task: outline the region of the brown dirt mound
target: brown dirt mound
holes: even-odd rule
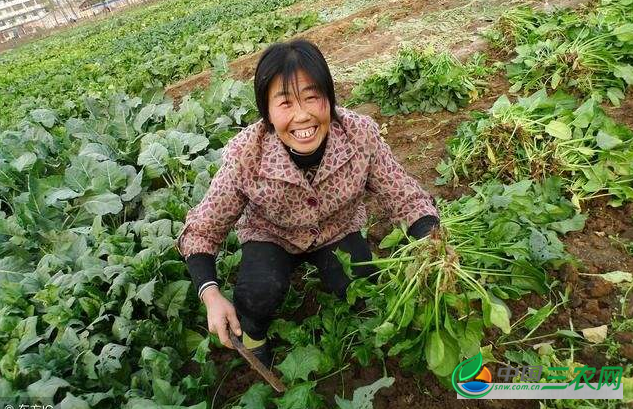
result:
[[[168,86],[165,90],[166,95],[172,98],[176,107],[180,105],[180,103],[185,96],[196,90],[200,89],[209,88],[211,77],[211,70],[205,70],[205,71],[177,82]]]

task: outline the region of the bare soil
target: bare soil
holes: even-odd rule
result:
[[[165,90],[166,95],[172,98],[174,102],[174,106],[179,106],[184,96],[189,94],[196,90],[209,87],[211,79],[211,71],[205,69],[205,71],[177,82],[168,86]]]
[[[434,2],[430,0],[407,0],[396,2],[392,1],[388,2],[388,7],[383,3],[365,8],[342,19],[310,29],[296,36],[307,39],[317,44],[330,65],[351,64],[367,58],[377,53],[381,53],[396,42],[395,35],[385,35],[386,29],[379,29],[376,22],[368,24],[363,30],[352,30],[353,21],[357,19],[368,18],[376,16],[387,17],[393,22],[445,6],[446,2]],[[254,73],[255,67],[262,52],[258,52],[237,59],[230,64],[232,76],[241,79],[249,79]],[[452,0],[453,4],[459,2]]]

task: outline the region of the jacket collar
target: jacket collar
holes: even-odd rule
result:
[[[324,155],[312,184],[316,185],[324,180],[347,162],[356,152],[355,148],[341,124],[333,120],[330,126],[330,130]]]
[[[262,156],[258,173],[260,177],[285,181],[312,190],[310,184],[301,171],[291,159],[282,142],[275,132],[268,132],[263,136],[262,147]],[[337,170],[353,156],[356,150],[350,141],[342,126],[334,120],[330,125],[323,158],[313,181],[314,186],[325,179]]]

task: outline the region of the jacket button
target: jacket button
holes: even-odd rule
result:
[[[319,229],[315,228],[310,228],[310,233],[313,235],[318,235],[320,233]]]
[[[307,204],[312,207],[316,207],[318,205],[318,201],[317,198],[313,197],[309,197],[307,200]]]

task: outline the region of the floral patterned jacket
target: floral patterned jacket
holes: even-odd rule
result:
[[[403,168],[395,159],[389,147],[380,137],[378,124],[369,117],[337,106],[337,111],[342,123],[331,121],[324,156],[311,184],[292,160],[277,135],[266,131],[262,120],[245,128],[228,143],[223,154],[223,164],[214,177],[203,200],[189,211],[182,231],[178,236],[176,245],[183,258],[198,253],[216,254],[228,231],[234,226],[241,244],[248,241],[265,241],[275,243],[294,254],[318,249],[362,228],[368,221],[362,197],[367,192],[374,193],[390,212],[392,223],[404,221],[408,227],[421,217],[429,215],[439,217],[432,198]]]

